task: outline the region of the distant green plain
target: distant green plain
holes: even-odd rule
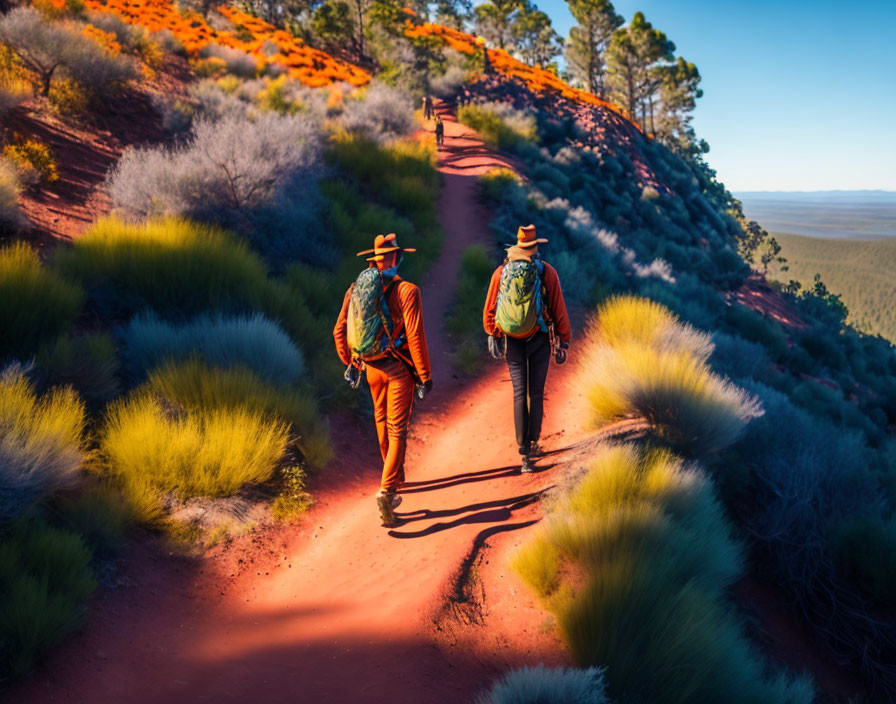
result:
[[[820,273],[822,280],[831,292],[840,294],[849,311],[848,322],[858,329],[873,334],[879,334],[896,343],[896,237],[874,240],[819,238],[780,233],[773,233],[782,247],[782,254],[788,259],[789,271],[781,272],[776,268],[770,268],[769,277],[785,283],[791,279],[799,281],[805,289],[812,286],[815,273]]]

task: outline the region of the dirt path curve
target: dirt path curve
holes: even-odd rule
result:
[[[510,666],[564,661],[563,652],[525,588],[506,567],[506,555],[539,517],[538,494],[555,479],[546,458],[543,473],[519,476],[512,438],[511,392],[506,367],[497,363],[480,379],[458,379],[451,374],[442,322],[452,299],[464,246],[487,241],[487,214],[478,209],[474,175],[503,162],[442,108],[447,140],[439,162],[445,179],[440,207],[447,238],[444,251],[422,293],[435,374],[436,391],[414,414],[401,525],[389,531],[380,526],[373,499],[378,483],[379,464],[368,422],[357,420],[357,432],[343,432],[337,440],[337,460],[314,487],[317,504],[298,525],[237,541],[213,559],[195,563],[173,560],[144,543],[128,553],[125,587],[104,592],[103,603],[94,606],[86,629],[60,649],[30,680],[9,694],[15,702],[328,702],[455,703],[470,701],[473,694]],[[567,428],[577,427],[566,368],[552,366],[548,387],[546,430],[548,448],[568,444]]]

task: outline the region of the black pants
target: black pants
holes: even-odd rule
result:
[[[539,332],[526,341],[507,337],[506,359],[512,382],[514,394],[514,417],[517,443],[521,455],[528,455],[531,443],[539,440],[543,417],[544,391],[551,353],[549,337],[546,332]]]

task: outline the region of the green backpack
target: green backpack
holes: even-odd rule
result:
[[[395,344],[392,339],[393,325],[385,295],[392,284],[384,288],[381,273],[376,267],[370,267],[361,272],[352,287],[347,318],[347,341],[353,357],[363,360],[369,360],[381,357]]]
[[[495,322],[499,329],[510,337],[521,338],[529,337],[537,330],[541,322],[544,310],[544,301],[542,279],[544,264],[539,260],[518,260],[505,262],[502,269],[495,312]]]

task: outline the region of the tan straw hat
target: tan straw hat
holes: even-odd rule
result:
[[[385,235],[381,234],[376,236],[373,249],[358,252],[356,256],[362,256],[370,254],[374,254],[373,258],[368,256],[367,261],[378,261],[382,260],[384,255],[390,252],[400,250],[406,252],[416,252],[416,248],[402,248],[398,245],[396,233],[390,233]]]
[[[534,225],[531,224],[526,226],[520,226],[517,233],[517,241],[516,246],[525,247],[534,247],[541,243],[546,243],[549,241],[544,238],[536,238],[536,230]]]

